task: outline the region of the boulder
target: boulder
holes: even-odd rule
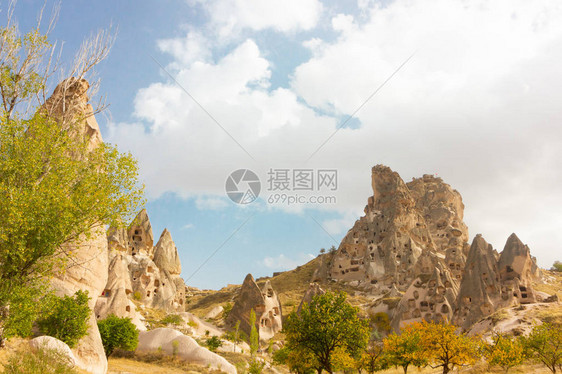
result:
[[[65,343],[53,337],[47,336],[41,336],[30,340],[29,344],[33,352],[39,349],[43,349],[54,350],[58,352],[67,358],[69,364],[75,367],[77,361],[72,351],[69,346]]]
[[[192,338],[184,335],[178,331],[168,328],[160,328],[149,331],[139,333],[139,343],[136,352],[147,353],[161,351],[169,355],[173,355],[186,361],[192,363],[219,370],[229,374],[237,374],[236,368],[224,358],[198,345],[196,341]]]

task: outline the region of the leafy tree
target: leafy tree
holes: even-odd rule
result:
[[[220,338],[216,336],[213,336],[207,339],[206,340],[206,344],[209,350],[213,352],[217,352],[216,351],[220,346],[222,346],[222,342]]]
[[[102,340],[106,356],[109,357],[117,347],[118,348],[131,351],[135,350],[138,344],[138,331],[135,325],[132,323],[130,318],[121,318],[114,315],[110,315],[105,319],[98,321],[98,326]]]
[[[320,254],[324,254],[326,252],[325,248],[321,248],[319,252]]]
[[[256,316],[255,312],[252,308],[250,314],[250,324],[251,328],[250,335],[250,342],[249,340],[251,356],[252,355],[253,357],[257,352],[259,348],[259,339],[258,332],[256,326]]]
[[[103,144],[94,147],[83,129],[85,119],[82,104],[70,101],[64,106],[60,103],[46,103],[51,76],[61,68],[51,57],[57,55],[49,41],[50,28],[42,35],[39,24],[23,36],[10,18],[5,26],[0,27],[0,201],[0,310],[0,331],[24,335],[28,333],[30,322],[38,316],[40,304],[34,301],[46,294],[46,281],[55,270],[64,270],[66,264],[73,261],[72,250],[90,237],[94,228],[101,228],[106,224],[117,225],[127,221],[142,203],[142,190],[137,181],[137,164],[130,154],[120,154],[114,146]],[[74,66],[67,70],[72,78],[66,79],[61,87],[63,95],[83,86],[82,82],[107,55],[112,41],[103,33],[86,42],[78,53]],[[97,87],[94,81],[88,93]]]
[[[79,340],[87,334],[88,326],[88,321],[91,311],[88,305],[88,291],[84,291],[78,290],[73,297],[67,296],[60,298],[55,296],[53,301],[47,305],[50,307],[45,316],[38,319],[37,323],[41,332],[45,334],[56,338],[66,343],[70,348],[74,347]]]
[[[551,269],[552,271],[561,272],[562,272],[562,262],[560,261],[555,261]]]
[[[484,349],[487,360],[490,365],[496,365],[501,367],[505,370],[506,374],[510,368],[520,365],[524,359],[524,349],[521,340],[513,338],[503,334],[495,333],[493,337],[493,343],[485,345]]]
[[[543,363],[552,373],[556,373],[557,368],[561,369],[562,363],[562,327],[551,324],[545,322],[544,324],[535,326],[528,337],[522,339],[525,350],[527,356],[538,362]]]
[[[316,359],[311,353],[297,348],[292,348],[284,347],[273,353],[273,363],[279,365],[287,365],[291,372],[298,374],[311,374],[318,370],[319,365],[317,364]]]
[[[383,341],[386,361],[389,366],[402,367],[405,374],[410,366],[422,367],[427,365],[428,361],[424,349],[422,336],[422,332],[416,324],[410,324],[403,329],[400,335],[394,333],[386,337]]]
[[[362,354],[360,358],[357,363],[357,369],[361,370],[365,370],[367,373],[371,374],[378,371],[384,370],[388,368],[388,361],[385,355],[384,347],[382,343],[377,341],[370,341],[370,342],[367,348]]]
[[[473,363],[478,355],[478,345],[476,340],[464,334],[455,334],[457,328],[455,325],[422,321],[424,322],[412,324],[412,328],[420,330],[421,336],[421,341],[424,353],[428,357],[434,368],[442,367],[444,374],[446,374],[458,366],[465,366]]]
[[[350,305],[346,300],[346,293],[334,293],[328,292],[322,295],[318,295],[313,298],[310,304],[305,304],[298,315],[295,311],[289,315],[284,325],[288,349],[303,358],[313,358],[312,362],[319,374],[323,369],[330,373],[339,368],[338,363],[358,358],[367,344],[369,333],[368,321],[359,318],[358,309]]]
[[[387,334],[391,331],[391,327],[389,317],[387,313],[383,312],[379,312],[374,314],[371,316],[371,321],[375,327],[378,333]]]

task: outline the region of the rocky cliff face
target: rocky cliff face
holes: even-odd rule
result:
[[[96,317],[101,320],[110,314],[132,318],[140,329],[146,329],[141,321],[141,316],[137,313],[135,305],[131,300],[136,300],[145,306],[172,312],[180,312],[185,310],[186,285],[180,276],[181,266],[177,249],[169,231],[165,229],[154,247],[151,224],[147,212],[143,209],[132,222],[128,229],[110,229],[107,236],[110,262],[109,269],[109,279],[95,307]]]
[[[72,295],[79,290],[88,290],[90,298],[90,308],[93,309],[101,292],[108,278],[108,251],[105,230],[101,225],[93,229],[88,239],[82,238],[76,242],[67,244],[67,250],[74,254],[72,261],[67,267],[52,279],[52,284],[57,294],[62,295]],[[87,140],[89,148],[93,149],[101,144],[102,140],[98,125],[94,117],[92,108],[88,101],[87,92],[89,85],[87,81],[83,79],[69,78],[58,85],[52,95],[41,109],[45,111],[50,118],[55,118],[62,128],[67,129],[71,120],[79,125],[73,127],[73,136],[79,141]],[[73,352],[76,357],[77,366],[91,373],[98,374],[105,374],[107,370],[107,363],[95,317],[92,311],[89,322],[87,335],[79,341]]]
[[[394,328],[398,329],[408,323],[424,319],[452,321],[465,328],[501,307],[536,301],[537,297],[532,288],[532,282],[540,279],[540,272],[528,248],[514,234],[509,238],[503,251],[499,255],[479,234],[473,239],[472,246],[468,244],[468,228],[463,221],[464,207],[460,193],[437,177],[425,175],[406,184],[396,172],[383,165],[378,165],[372,168],[372,182],[373,196],[369,197],[364,216],[359,219],[346,235],[329,263],[325,258],[315,273],[313,280],[329,279],[348,283],[363,289],[374,295],[399,294],[401,298],[396,308],[388,311]]]
[[[281,331],[282,327],[282,312],[279,300],[269,281],[266,282],[262,289],[259,288],[252,275],[248,273],[237,296],[233,307],[226,320],[227,327],[233,328],[239,320],[240,322],[240,330],[245,332],[249,336],[251,331],[250,318],[252,308],[256,315],[256,327],[259,333],[259,337],[261,341],[267,341],[273,337],[275,333]]]

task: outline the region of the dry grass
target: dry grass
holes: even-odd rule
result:
[[[158,352],[141,354],[121,351],[117,351],[108,359],[109,367],[109,373],[118,373],[122,372],[140,374],[164,374],[169,373],[173,374],[186,373],[197,373],[218,374],[222,371],[212,369],[186,362],[186,361]]]

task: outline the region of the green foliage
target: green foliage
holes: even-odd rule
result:
[[[484,348],[485,355],[489,364],[502,367],[505,371],[507,373],[510,368],[520,365],[524,359],[524,349],[520,339],[518,339],[497,333],[493,337],[493,344],[486,344]]]
[[[142,299],[142,295],[139,291],[135,291],[133,294],[133,299],[137,301],[140,301]]]
[[[172,356],[175,357],[176,357],[178,352],[179,346],[179,341],[175,340],[173,341],[172,342]]]
[[[143,189],[139,184],[137,163],[130,154],[122,154],[109,144],[92,145],[83,129],[85,119],[77,108],[69,103],[65,108],[65,113],[39,108],[48,79],[54,72],[39,73],[51,57],[51,46],[46,35],[41,34],[39,25],[25,35],[20,35],[17,29],[9,23],[0,30],[0,201],[0,308],[10,307],[0,320],[0,325],[8,334],[27,335],[30,323],[38,315],[39,307],[32,304],[42,296],[49,277],[56,271],[64,271],[65,265],[73,256],[70,242],[74,248],[92,236],[92,229],[110,225],[117,226],[129,219],[143,203],[142,195]],[[93,58],[101,58],[95,61],[81,61],[90,69],[105,56],[91,51]],[[24,112],[18,112],[19,107],[30,108]]]
[[[38,327],[43,334],[54,337],[66,343],[70,348],[74,347],[79,340],[87,334],[88,326],[88,321],[91,311],[88,305],[88,291],[84,291],[78,290],[73,297],[67,296],[61,297],[53,297],[53,299],[49,304],[44,316],[37,320]]]
[[[287,342],[286,346],[295,357],[293,361],[305,361],[318,370],[325,370],[330,373],[346,366],[350,362],[360,357],[367,344],[369,333],[368,321],[359,318],[358,309],[352,306],[347,302],[345,293],[334,293],[328,292],[322,295],[315,296],[310,304],[305,304],[302,309],[300,315],[294,312],[289,315],[284,325],[284,330]]]
[[[284,347],[273,353],[273,363],[277,365],[286,365],[290,368],[291,372],[299,374],[313,374],[318,366],[316,362],[314,357],[309,353],[295,348],[289,349],[288,347]]]
[[[261,374],[266,363],[254,357],[250,360],[248,368],[248,373],[253,374]]]
[[[184,322],[183,318],[179,315],[175,314],[171,314],[166,316],[160,321],[162,324],[168,325],[169,324],[176,325],[180,324]]]
[[[34,352],[29,351],[21,352],[17,352],[11,355],[7,363],[4,364],[4,369],[2,373],[7,374],[77,374],[77,371],[73,367],[73,363],[63,354],[58,351],[44,348],[40,348]]]
[[[133,323],[132,323],[130,318],[120,318],[114,315],[110,315],[106,319],[98,321],[98,326],[107,358],[117,348],[131,351],[135,350],[138,344],[138,331]]]
[[[562,328],[559,326],[547,323],[541,325],[535,326],[527,338],[522,338],[523,345],[525,350],[526,356],[545,365],[550,370],[555,373],[557,368],[562,367]]]
[[[259,338],[257,329],[256,324],[256,315],[253,309],[251,309],[250,316],[250,324],[251,328],[250,335],[250,342],[249,342],[251,354],[253,356],[256,354],[259,348]]]
[[[383,312],[379,312],[374,314],[371,316],[371,321],[375,327],[378,332],[386,334],[390,332],[391,331],[391,327],[389,317],[387,313]]]
[[[47,298],[48,294],[43,286],[37,283],[36,287],[27,286],[15,287],[9,296],[11,313],[5,308],[0,307],[0,334],[0,344],[2,341],[1,327],[4,326],[3,335],[6,339],[14,336],[27,337],[32,334],[33,325],[41,311],[42,306]],[[15,310],[18,312],[13,312]]]
[[[555,261],[551,269],[552,271],[561,272],[562,272],[562,262],[560,261]]]
[[[213,336],[207,339],[206,340],[206,345],[209,350],[213,352],[216,352],[217,349],[222,346],[222,342],[220,338],[216,336]]]
[[[232,310],[233,306],[233,304],[229,302],[223,306],[223,308],[222,317],[225,321],[226,319]]]

